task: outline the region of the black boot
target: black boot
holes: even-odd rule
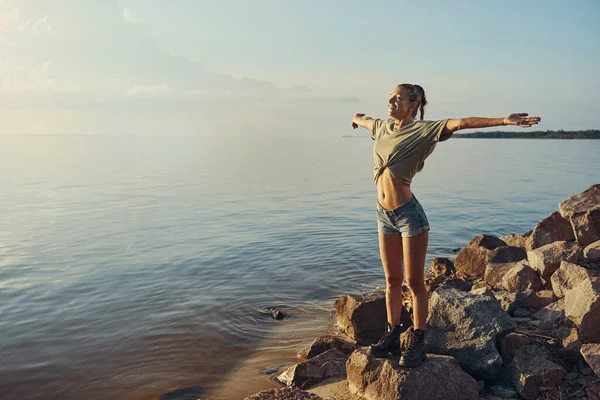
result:
[[[396,355],[400,355],[400,342],[399,340],[400,336],[407,328],[402,325],[397,325],[392,327],[389,323],[386,323],[386,328],[381,338],[377,343],[370,346],[369,353],[375,357],[379,358],[388,356],[388,354]]]
[[[400,366],[409,367],[417,367],[426,359],[425,342],[425,331],[423,330],[416,329],[411,332],[407,342],[407,349],[403,352],[399,361]]]

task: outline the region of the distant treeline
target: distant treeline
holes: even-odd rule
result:
[[[524,139],[600,139],[600,130],[572,131],[565,131],[561,130],[557,131],[530,131],[524,130],[522,131],[498,131],[480,132],[457,134],[453,136],[456,138],[496,138],[509,139],[513,138]]]

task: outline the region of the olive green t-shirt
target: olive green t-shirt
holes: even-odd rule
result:
[[[370,136],[374,141],[374,179],[375,183],[386,167],[389,169],[392,176],[410,186],[413,177],[423,168],[425,159],[432,153],[437,142],[449,139],[451,135],[441,135],[448,120],[430,121],[417,121],[396,130],[392,129],[394,121],[391,117],[385,120],[376,119]]]

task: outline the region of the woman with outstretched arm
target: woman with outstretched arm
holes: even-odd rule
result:
[[[399,336],[407,328],[400,325],[402,305],[402,283],[405,277],[413,299],[413,330],[409,337],[406,350],[401,354],[400,365],[408,367],[417,367],[425,358],[425,328],[428,312],[428,294],[425,287],[424,270],[428,239],[429,223],[422,207],[410,188],[413,177],[423,169],[425,160],[433,151],[437,142],[448,140],[457,130],[510,125],[529,127],[540,122],[540,117],[531,117],[526,113],[517,113],[501,118],[481,118],[477,117],[424,121],[424,108],[427,103],[423,87],[413,84],[401,84],[391,92],[388,102],[388,119],[374,119],[363,114],[356,114],[352,120],[352,128],[362,127],[368,129],[374,142],[374,179],[377,189],[377,217],[380,255],[386,279],[386,298],[387,320],[386,328],[380,341],[370,346],[370,353],[378,358],[400,353]],[[419,110],[420,120],[415,119]],[[406,267],[403,272],[403,263]]]

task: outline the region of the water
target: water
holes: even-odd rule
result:
[[[148,399],[178,388],[200,385],[209,398],[237,398],[222,388],[237,386],[232,376],[269,383],[257,372],[276,360],[263,356],[269,352],[288,359],[328,323],[333,301],[342,294],[366,292],[384,283],[378,254],[370,139],[314,138],[250,138],[234,141],[223,138],[128,138],[72,136],[0,136],[0,307],[0,397],[8,399]],[[452,140],[440,144],[414,181],[413,190],[425,208],[432,227],[428,257],[455,257],[455,251],[480,232],[496,235],[525,232],[557,208],[558,202],[600,181],[600,141],[480,140]],[[275,322],[262,309],[280,306],[291,318]],[[244,373],[238,368],[250,359],[253,363]]]

